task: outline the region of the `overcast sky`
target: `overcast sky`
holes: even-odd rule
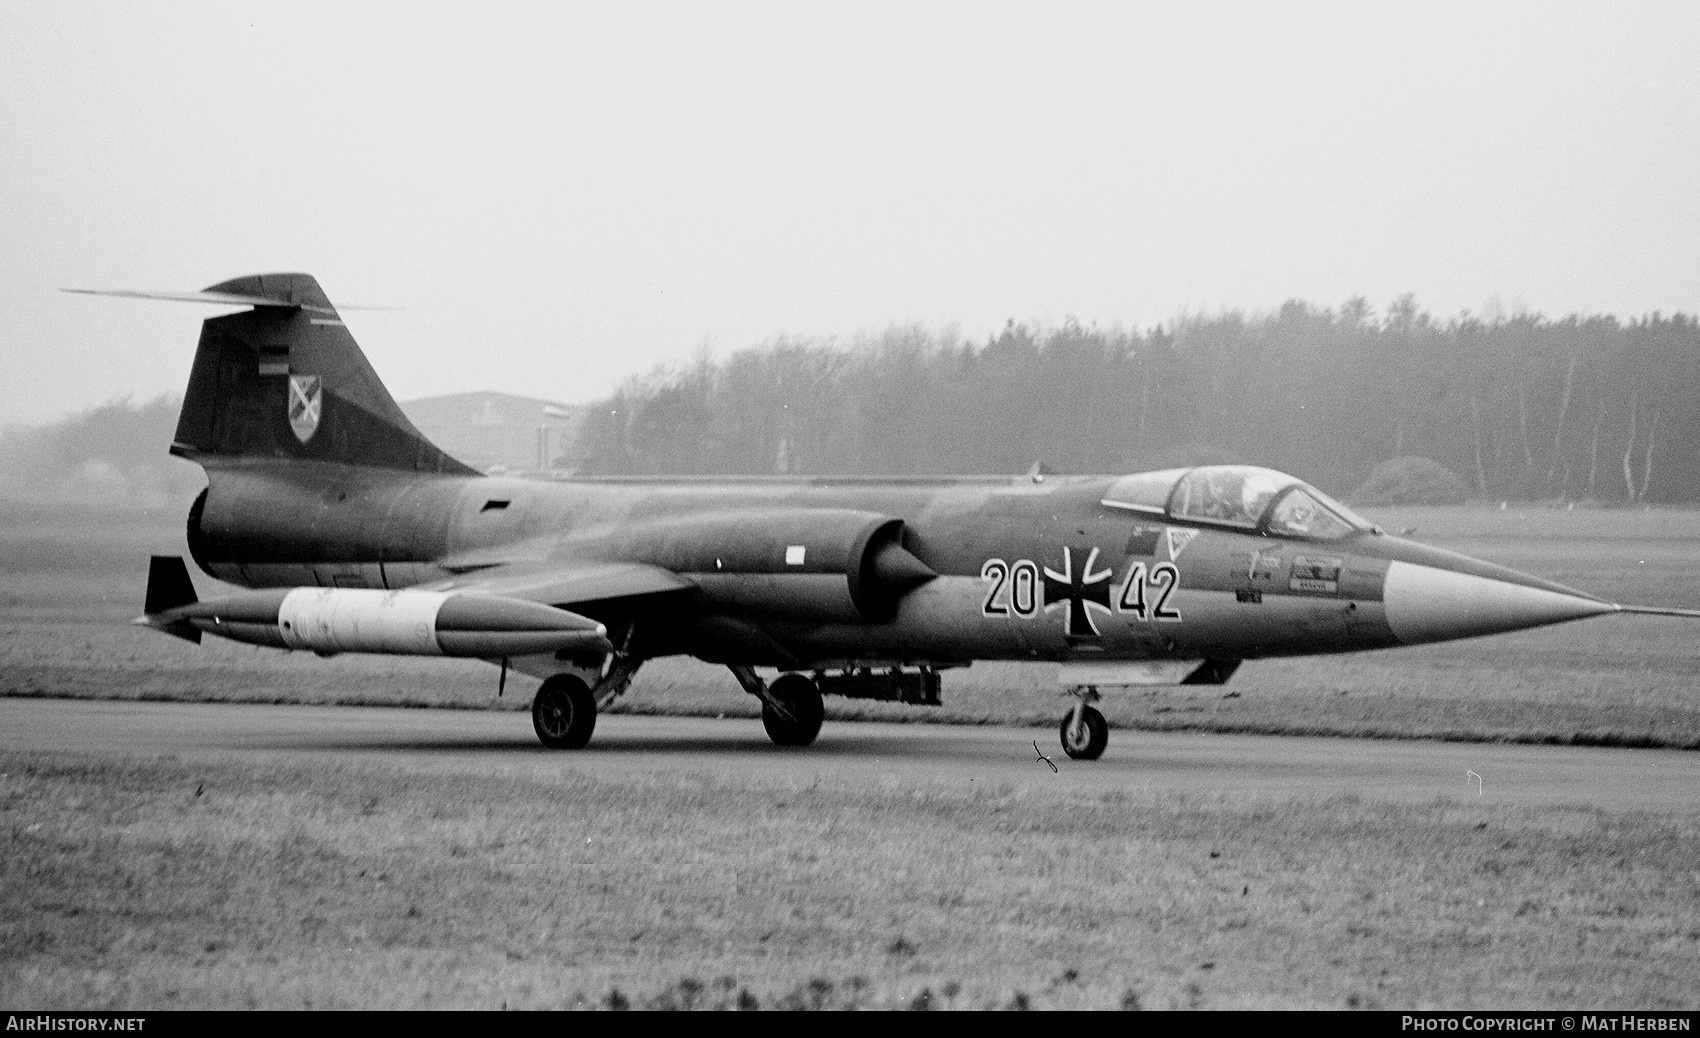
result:
[[[182,391],[205,307],[64,295],[60,286],[192,290],[241,274],[295,269],[315,274],[334,302],[399,305],[404,311],[348,314],[350,328],[398,399],[484,388],[578,402],[706,346],[721,355],[783,333],[841,337],[914,321],[980,338],[1010,319],[1147,326],[1186,310],[1269,309],[1294,296],[1330,307],[1361,293],[1378,309],[1408,290],[1433,312],[1700,312],[1700,3],[1124,4],[660,4],[178,4],[0,1],[0,424],[41,421],[118,397]]]

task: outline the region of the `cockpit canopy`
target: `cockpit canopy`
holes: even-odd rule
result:
[[[1172,519],[1237,528],[1280,536],[1319,540],[1337,540],[1374,527],[1338,502],[1296,478],[1274,470],[1250,466],[1220,465],[1152,472],[1125,477],[1113,484],[1103,503],[1108,506],[1164,516]]]

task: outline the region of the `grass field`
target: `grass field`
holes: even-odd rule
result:
[[[885,783],[847,788],[753,772],[735,781],[690,770],[617,781],[572,767],[551,778],[449,767],[423,776],[379,763],[250,764],[141,760],[125,765],[41,752],[0,756],[0,1004],[26,1008],[319,1007],[1360,1007],[1690,1008],[1700,1005],[1700,830],[1693,816],[1249,794],[1081,794],[1080,789]],[[1609,618],[1498,638],[1337,658],[1249,663],[1228,687],[1107,696],[1105,711],[1117,727],[1700,747],[1700,625],[1678,620]],[[444,661],[289,655],[209,640],[200,648],[124,625],[139,609],[145,555],[181,550],[180,515],[78,517],[0,510],[0,694],[524,709],[532,683],[518,679],[498,701],[493,667]],[[1375,517],[1422,538],[1631,603],[1700,606],[1700,512],[1428,510]],[[1001,665],[948,674],[942,710],[831,701],[831,717],[1052,724],[1062,710],[1048,668]],[[664,660],[645,669],[619,710],[755,716],[754,705],[720,669]]]
[[[549,1007],[679,1006],[1008,1008],[1443,1007],[1694,1008],[1700,965],[1700,835],[1691,816],[1622,815],[1577,808],[1479,807],[1466,800],[1407,805],[1333,796],[1083,793],[1080,785],[881,782],[849,786],[755,771],[733,777],[682,770],[615,780],[586,767],[523,773],[441,761],[426,771],[331,761],[298,765],[147,761],[131,765],[1,754],[0,1003],[16,1007]]]

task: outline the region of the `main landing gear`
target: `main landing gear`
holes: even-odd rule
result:
[[[580,749],[587,745],[594,731],[598,711],[626,691],[643,660],[620,655],[592,687],[575,674],[561,673],[546,679],[538,689],[532,705],[532,718],[535,732],[543,745],[551,749]]]
[[[596,719],[596,701],[588,685],[578,677],[567,674],[559,674],[545,680],[537,691],[532,707],[532,719],[537,736],[545,747],[552,749],[578,749],[587,745],[594,730]]]
[[[1106,748],[1108,739],[1108,725],[1102,714],[1090,704],[1101,698],[1095,686],[1087,686],[1070,691],[1077,699],[1075,707],[1063,717],[1060,728],[1060,737],[1063,750],[1070,758],[1078,760],[1094,760],[1099,758]]]
[[[815,680],[801,673],[784,673],[770,684],[764,683],[751,667],[733,664],[729,668],[747,692],[757,696],[762,702],[762,718],[764,727],[771,740],[778,746],[808,746],[815,740],[823,723],[824,708],[821,694]]]
[[[782,746],[806,746],[812,743],[820,731],[824,717],[823,701],[815,682],[807,676],[799,673],[789,673],[779,676],[768,688],[768,696],[763,704],[762,718],[764,727],[773,743]]]

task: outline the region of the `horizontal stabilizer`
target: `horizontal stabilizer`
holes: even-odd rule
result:
[[[300,308],[324,312],[333,312],[324,308],[308,306],[290,300],[250,295],[210,291],[188,292],[158,292],[125,290],[62,289],[72,293],[156,300],[194,302],[222,305],[266,307]]]
[[[61,291],[72,293],[163,301],[178,301],[220,305],[299,309],[318,313],[333,314],[337,311],[330,308],[295,301],[287,298],[206,290],[185,292],[65,288]],[[337,308],[342,310],[395,311],[399,307],[345,304]]]

